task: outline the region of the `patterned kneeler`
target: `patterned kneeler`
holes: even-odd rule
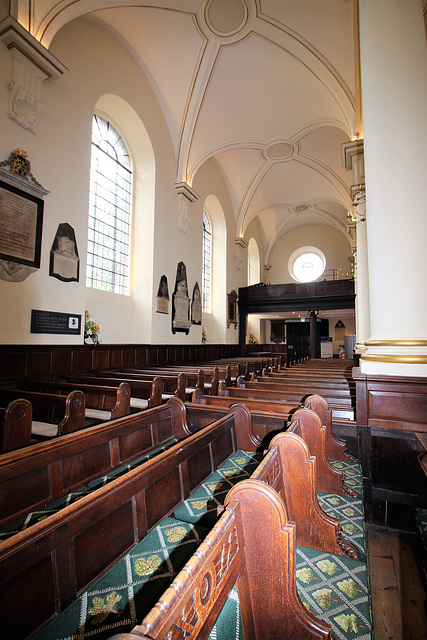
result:
[[[317,494],[319,504],[326,513],[339,519],[344,536],[358,548],[362,562],[366,562],[365,533],[363,504],[360,499],[319,492]]]
[[[205,529],[167,517],[137,545],[36,636],[33,640],[83,640],[87,638],[106,640],[115,634],[129,632],[136,624],[140,623],[194,552],[207,533]]]
[[[367,565],[363,562],[302,547],[297,547],[296,562],[297,589],[300,597],[305,606],[317,617],[331,624],[334,637],[338,640],[370,640],[372,636],[371,610],[369,590]]]

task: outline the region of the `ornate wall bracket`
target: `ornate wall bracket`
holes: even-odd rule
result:
[[[198,200],[199,196],[186,182],[175,183],[175,188],[178,195],[178,228],[185,233],[187,233],[189,224],[191,220],[191,216],[189,214],[189,205]]]
[[[247,248],[248,244],[248,242],[242,237],[237,237],[236,239],[235,237],[236,253],[236,268],[240,270],[244,261],[243,253],[243,249]]]
[[[36,134],[36,126],[38,118],[42,111],[44,106],[41,100],[42,87],[45,80],[52,78],[57,78],[67,71],[66,67],[61,63],[17,22],[13,17],[9,16],[0,22],[0,37],[9,50],[11,59],[11,77],[8,87],[11,93],[9,101],[8,116],[24,128]]]

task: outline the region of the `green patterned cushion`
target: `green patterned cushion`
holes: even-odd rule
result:
[[[370,598],[367,565],[362,562],[298,546],[296,557],[297,590],[304,605],[317,617],[331,624],[334,637],[338,640],[368,640],[372,638],[372,628]]]
[[[104,640],[117,633],[128,632],[141,621],[191,556],[207,533],[206,529],[178,521],[172,518],[166,518],[137,545],[36,636],[36,640],[83,640],[90,637],[99,640]]]
[[[358,548],[361,560],[366,561],[365,533],[363,504],[360,499],[321,492],[317,493],[319,504],[326,513],[339,519],[344,536]]]
[[[427,509],[421,508],[416,508],[415,511],[415,516],[418,532],[423,543],[427,548]]]
[[[357,491],[359,495],[359,497],[363,498],[363,477],[361,467],[358,462],[353,462],[330,460],[329,462],[333,468],[339,471],[342,471],[344,475],[344,482],[349,486]]]
[[[16,521],[3,528],[0,532],[0,541],[8,538],[53,514],[58,512],[67,506],[75,502],[82,497],[109,483],[113,480],[123,475],[132,469],[152,458],[174,445],[177,441],[174,439],[157,448],[152,450],[130,462],[115,469],[103,476],[91,482],[87,486],[78,489],[42,508],[32,512]]]
[[[230,593],[219,616],[208,637],[208,640],[244,640],[241,623],[240,610],[239,602],[236,588],[234,587]]]
[[[297,588],[300,597],[305,606],[317,617],[330,623],[336,640],[370,640],[372,636],[372,627],[367,565],[362,562],[309,549],[298,547],[296,556]],[[208,640],[243,640],[240,612],[237,591],[233,588]]]
[[[217,471],[212,474],[175,509],[174,515],[177,519],[193,523],[198,523],[206,527],[211,528],[217,520],[217,507],[223,504],[225,497],[232,486],[241,480],[249,478],[262,459],[262,454],[258,453],[237,451],[218,467]]]

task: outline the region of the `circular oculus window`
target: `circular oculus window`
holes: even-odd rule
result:
[[[291,275],[297,282],[312,282],[321,276],[325,270],[326,262],[325,257],[321,251],[313,247],[304,247],[294,252],[290,257],[288,267]]]

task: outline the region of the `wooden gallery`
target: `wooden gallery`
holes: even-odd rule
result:
[[[427,145],[427,0],[97,0],[0,0],[0,634],[15,640],[315,640],[420,640],[426,638],[427,540],[427,221],[424,156]]]

